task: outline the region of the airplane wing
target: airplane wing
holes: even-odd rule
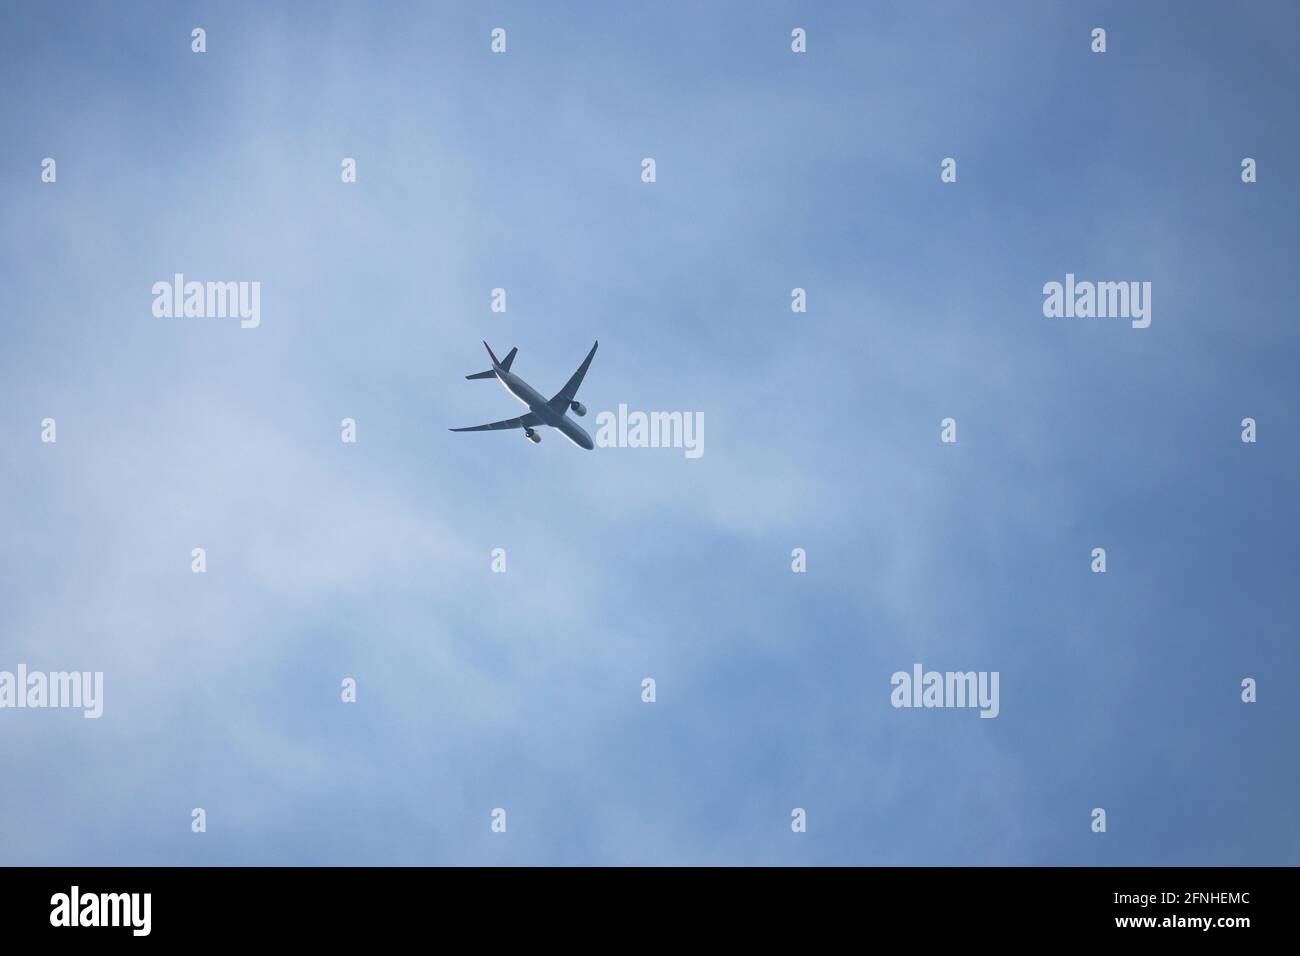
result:
[[[529,412],[523,416],[476,426],[450,429],[455,432],[465,432],[484,431],[536,427],[542,424],[541,420],[536,414]]]
[[[598,345],[597,341],[581,365],[568,381],[561,391],[549,400],[549,404],[558,411],[565,411],[574,399],[596,352]]]

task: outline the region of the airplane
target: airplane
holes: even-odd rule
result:
[[[492,361],[492,369],[465,376],[469,380],[495,378],[515,397],[529,407],[529,412],[519,417],[471,427],[449,429],[454,432],[486,431],[522,428],[527,439],[535,444],[540,443],[541,436],[536,429],[543,424],[553,427],[579,447],[589,450],[595,448],[592,439],[566,412],[571,411],[579,417],[586,415],[587,408],[576,400],[576,394],[597,350],[598,340],[580,366],[560,391],[548,401],[510,369],[518,349],[513,347],[503,361],[498,359],[486,342],[483,343]]]

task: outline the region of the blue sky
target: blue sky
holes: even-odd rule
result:
[[[1281,4],[571,4],[107,4],[7,4],[0,46],[0,284],[4,302],[0,356],[0,669],[104,671],[104,718],[63,711],[0,710],[0,864],[1293,864],[1300,861],[1297,434],[1295,5]],[[515,434],[453,435],[446,429],[517,414],[498,387],[462,377],[485,366],[480,341],[521,349],[514,368],[541,390],[557,390],[596,338],[602,345],[579,397],[592,408],[702,411],[706,451],[574,448],[553,432],[536,448]],[[173,275],[262,282],[262,326],[153,317],[150,287]],[[1000,672],[1000,715],[890,707],[890,675],[912,667]],[[1153,324],[1044,318],[1041,288],[1065,277],[1152,282]],[[507,29],[508,53],[489,53],[489,31]],[[358,183],[340,183],[341,158],[357,158]],[[1107,548],[1107,574],[1089,573],[1091,549]],[[357,419],[357,444],[339,442],[341,418]],[[808,53],[789,52],[794,26],[808,29]],[[493,287],[508,289],[508,313],[488,310]],[[508,810],[508,833],[489,832],[493,807]],[[938,441],[943,417],[958,421],[956,445]],[[206,28],[208,53],[190,53],[192,27]],[[345,676],[359,681],[357,704],[339,702]],[[958,182],[939,182],[942,158],[958,160]],[[808,833],[791,833],[791,808],[807,809]],[[1239,441],[1244,416],[1258,420],[1258,443]],[[790,312],[793,287],[807,288],[808,313]],[[42,418],[57,419],[58,443],[40,442]],[[1107,53],[1088,50],[1094,26],[1107,29]],[[208,573],[190,573],[195,546],[207,548]],[[207,810],[207,833],[190,832],[191,808]],[[1240,182],[1245,156],[1258,160],[1259,182]],[[1257,704],[1238,698],[1246,676],[1259,681]],[[45,156],[57,159],[58,183],[39,181]],[[1107,833],[1090,832],[1092,808],[1107,809]],[[807,549],[808,573],[790,572],[794,547]],[[507,549],[508,572],[490,573],[495,547]]]

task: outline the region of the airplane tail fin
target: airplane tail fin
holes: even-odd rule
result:
[[[513,361],[518,351],[517,347],[511,349],[504,359],[499,361],[488,346],[488,353],[492,357],[493,361],[503,369],[509,371]],[[492,379],[496,377],[496,370],[488,370],[483,372],[471,374],[466,376],[467,379]]]

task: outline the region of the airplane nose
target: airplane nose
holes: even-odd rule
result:
[[[594,450],[594,443],[590,436],[585,433],[585,430],[582,435],[582,447],[588,450]]]

